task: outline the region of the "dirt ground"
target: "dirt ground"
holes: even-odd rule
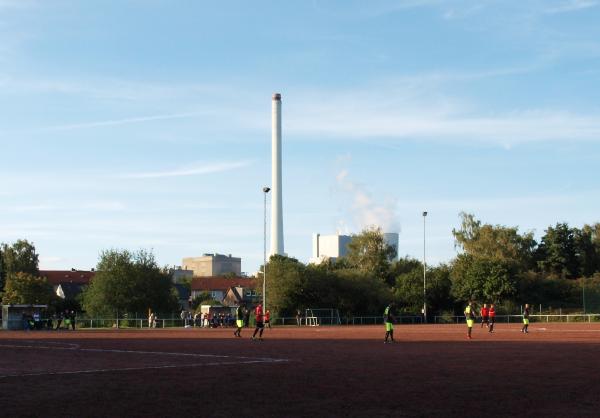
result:
[[[243,329],[242,338],[233,338],[233,329],[211,329],[7,332],[0,330],[0,416],[63,417],[378,417],[469,417],[490,416],[571,417],[600,415],[600,325],[583,323],[565,324],[532,324],[528,335],[520,333],[518,324],[500,324],[493,335],[476,326],[472,340],[466,340],[464,325],[408,325],[395,327],[396,344],[383,344],[383,326],[281,327],[266,330],[262,342],[250,340],[251,329]]]

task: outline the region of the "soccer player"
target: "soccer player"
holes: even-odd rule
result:
[[[495,305],[493,303],[490,305],[489,312],[489,324],[490,322],[489,328],[489,332],[491,333],[495,332],[493,330],[494,326],[496,313],[495,309]]]
[[[266,310],[265,314],[264,315],[264,325],[270,329],[271,329],[270,318],[270,310]]]
[[[389,338],[393,344],[394,341],[393,332],[393,323],[394,317],[392,311],[394,305],[392,301],[385,309],[384,312],[384,323],[386,332],[385,335],[384,343],[388,343]]]
[[[529,317],[529,305],[527,304],[526,303],[525,308],[523,314],[523,326],[521,332],[526,333],[528,333]]]
[[[488,305],[484,303],[484,304],[480,311],[481,315],[481,328],[483,328],[484,324],[489,328],[489,308],[486,306]]]
[[[254,331],[253,335],[250,339],[255,340],[256,335],[259,331],[259,337],[258,339],[262,341],[262,336],[264,329],[263,314],[263,310],[262,305],[263,304],[259,303],[255,310],[256,327]]]
[[[241,331],[244,326],[244,314],[245,314],[243,305],[240,305],[236,310],[236,324],[237,328],[235,332],[234,331],[234,336],[239,337],[241,337]]]
[[[472,328],[475,321],[475,315],[474,311],[473,302],[469,300],[468,306],[465,308],[464,313],[466,320],[468,331],[467,337],[468,339],[472,339],[471,332],[472,334]]]

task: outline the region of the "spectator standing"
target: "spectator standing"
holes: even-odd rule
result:
[[[250,311],[249,309],[245,308],[244,309],[244,321],[245,327],[249,327]]]
[[[40,315],[39,311],[35,311],[33,315],[34,327],[36,330],[41,328]]]
[[[75,331],[76,329],[76,314],[74,310],[72,310],[69,315],[69,317],[71,324],[72,330]]]
[[[59,330],[61,326],[63,319],[63,313],[61,312],[60,311],[57,315],[57,323],[56,330]]]
[[[186,324],[187,326],[187,318],[186,311],[184,310],[182,310],[180,314],[180,317],[182,321],[183,326],[184,328]]]
[[[296,318],[297,326],[301,326],[302,320],[302,315],[300,309],[298,309],[296,313]]]

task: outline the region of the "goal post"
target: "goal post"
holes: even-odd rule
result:
[[[341,319],[339,314],[339,310],[334,308],[309,308],[305,310],[305,325],[309,326],[332,325],[341,325]]]

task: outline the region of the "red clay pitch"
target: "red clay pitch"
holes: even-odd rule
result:
[[[476,326],[472,340],[466,340],[466,327],[462,325],[395,326],[396,344],[383,344],[384,326],[275,328],[265,331],[263,342],[250,341],[251,329],[243,329],[242,338],[233,338],[233,329],[187,329],[169,330],[45,332],[0,332],[0,409],[2,416],[77,417],[157,416],[248,417],[299,417],[506,416],[600,416],[600,325],[583,323],[565,324],[532,324],[528,335],[520,334],[518,324],[498,324],[494,335]]]

